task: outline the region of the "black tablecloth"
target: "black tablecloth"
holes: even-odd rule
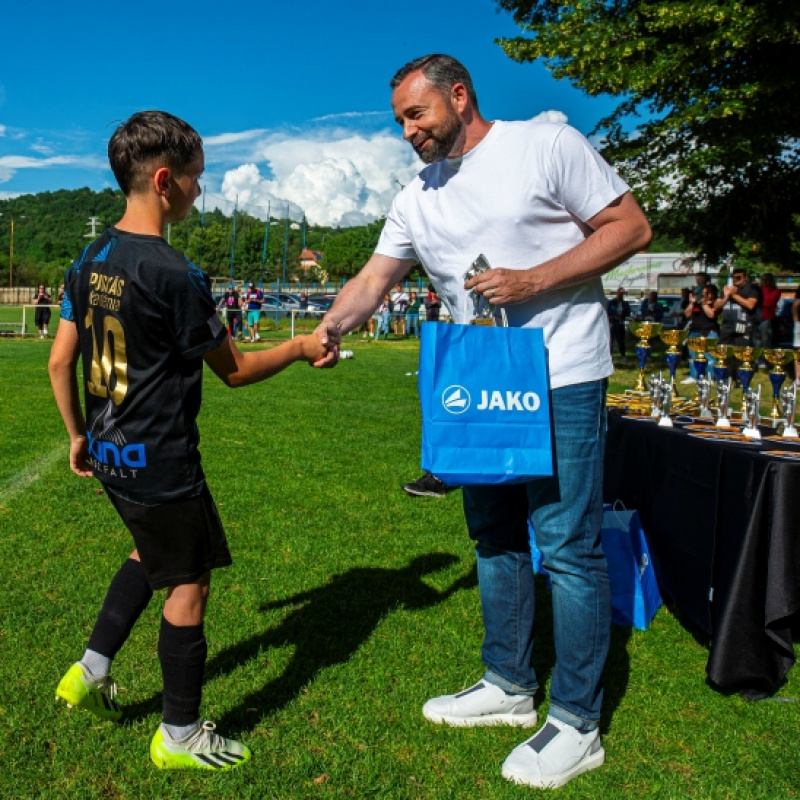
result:
[[[706,672],[712,684],[724,691],[738,690],[752,697],[774,693],[794,662],[791,619],[800,609],[800,463],[769,457],[761,451],[780,447],[767,441],[762,446],[730,443],[691,437],[681,426],[662,428],[651,421],[628,419],[613,411],[609,415],[604,494],[605,502],[622,501],[626,507],[638,509],[662,592],[669,597],[688,618],[713,638]]]

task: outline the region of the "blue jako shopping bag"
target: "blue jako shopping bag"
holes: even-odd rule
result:
[[[550,410],[546,359],[542,329],[535,328],[516,328],[431,323],[422,326],[419,375],[419,390],[422,415],[421,467],[451,486],[512,483],[553,474]]]

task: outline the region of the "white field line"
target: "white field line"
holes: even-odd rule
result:
[[[34,462],[23,468],[0,486],[0,506],[9,502],[19,494],[27,489],[34,483],[58,461],[63,459],[67,467],[68,447],[65,443],[56,446],[49,452],[40,457]]]

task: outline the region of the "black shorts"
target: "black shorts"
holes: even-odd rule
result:
[[[223,527],[208,487],[204,486],[200,495],[152,506],[147,506],[122,498],[107,490],[109,498],[133,537],[147,581],[153,590],[194,582],[208,571],[230,565],[232,561]]]
[[[38,327],[43,327],[50,323],[51,316],[51,309],[48,307],[36,307],[35,314],[35,325]]]

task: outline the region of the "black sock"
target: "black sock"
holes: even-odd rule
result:
[[[198,720],[205,666],[207,655],[207,645],[203,630],[203,624],[190,626],[175,626],[162,617],[158,649],[163,679],[163,720],[165,724],[179,726],[191,725]]]
[[[106,597],[87,646],[91,650],[113,659],[127,639],[134,625],[149,603],[153,592],[146,580],[140,562],[129,558],[119,570],[111,582]]]

